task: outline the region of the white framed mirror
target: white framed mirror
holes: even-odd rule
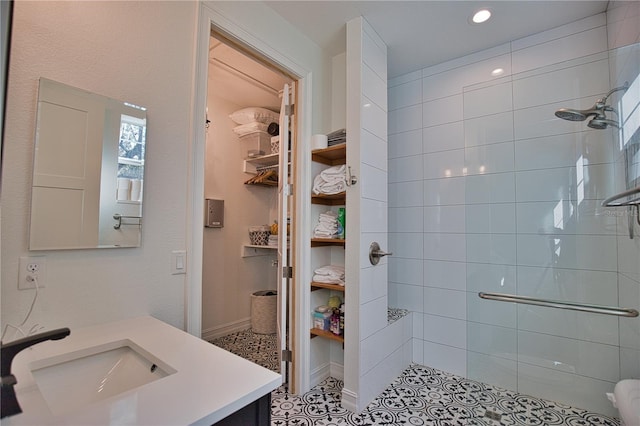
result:
[[[46,250],[133,247],[140,247],[142,224],[142,207],[146,138],[146,109],[126,102],[113,99],[41,77],[39,84],[31,204],[29,243],[29,250]]]

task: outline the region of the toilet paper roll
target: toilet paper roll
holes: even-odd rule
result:
[[[131,190],[130,199],[134,201],[140,201],[141,195],[141,180],[137,179],[132,179],[131,182]]]
[[[122,188],[118,188],[117,191],[117,200],[120,201],[124,201],[129,200],[130,192],[128,188],[126,189]]]
[[[120,189],[129,189],[131,185],[131,179],[127,178],[118,178],[117,181],[117,188]]]
[[[311,136],[311,149],[314,150],[327,148],[328,144],[328,139],[327,135],[320,134],[316,134]]]

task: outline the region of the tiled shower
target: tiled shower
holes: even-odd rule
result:
[[[637,14],[637,6],[620,3],[602,14],[458,59],[389,79],[389,247],[395,254],[389,261],[389,305],[413,311],[413,361],[494,385],[612,415],[617,414],[605,396],[619,379],[640,377],[640,319],[627,318],[484,300],[477,297],[480,291],[574,301],[582,303],[636,308],[640,305],[640,236],[629,239],[626,211],[602,207],[600,201],[625,189],[623,147],[614,129],[592,130],[583,122],[562,121],[553,115],[558,108],[587,108],[616,85],[638,78],[639,34],[623,18]],[[636,158],[628,170],[639,177]],[[619,102],[621,93],[610,96],[612,106]]]

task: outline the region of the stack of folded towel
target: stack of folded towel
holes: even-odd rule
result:
[[[345,284],[345,268],[341,266],[331,265],[327,265],[314,270],[313,281],[317,282],[337,284],[344,286]]]
[[[337,235],[338,231],[337,220],[337,213],[332,211],[328,211],[319,215],[318,223],[314,229],[314,238],[333,238]]]
[[[328,195],[333,194],[337,194],[346,190],[346,173],[345,175],[346,166],[344,165],[330,167],[324,170],[314,178],[313,192],[316,194],[324,194]]]

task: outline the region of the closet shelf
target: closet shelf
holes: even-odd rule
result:
[[[277,254],[278,246],[254,245],[243,245],[242,250],[241,257],[247,257],[268,256]]]
[[[312,204],[328,205],[332,206],[339,205],[344,205],[346,201],[346,192],[342,192],[337,194],[322,194],[312,195],[311,200]]]
[[[346,144],[342,144],[336,145],[326,148],[312,151],[312,161],[318,162],[324,164],[332,166],[337,165],[346,164]]]
[[[318,336],[344,343],[344,337],[339,335],[337,335],[329,331],[327,331],[315,328],[310,329],[311,338]]]
[[[243,172],[253,174],[257,174],[260,168],[265,167],[273,166],[277,166],[279,162],[279,154],[277,153],[275,154],[271,154],[265,155],[260,157],[250,158],[243,160]],[[290,150],[288,154],[290,161]]]
[[[327,289],[341,292],[345,292],[345,287],[344,285],[325,283],[318,282],[312,281],[311,284],[311,289],[312,291],[322,289]]]
[[[345,246],[345,239],[330,238],[312,238],[311,241],[311,247],[332,246]]]

